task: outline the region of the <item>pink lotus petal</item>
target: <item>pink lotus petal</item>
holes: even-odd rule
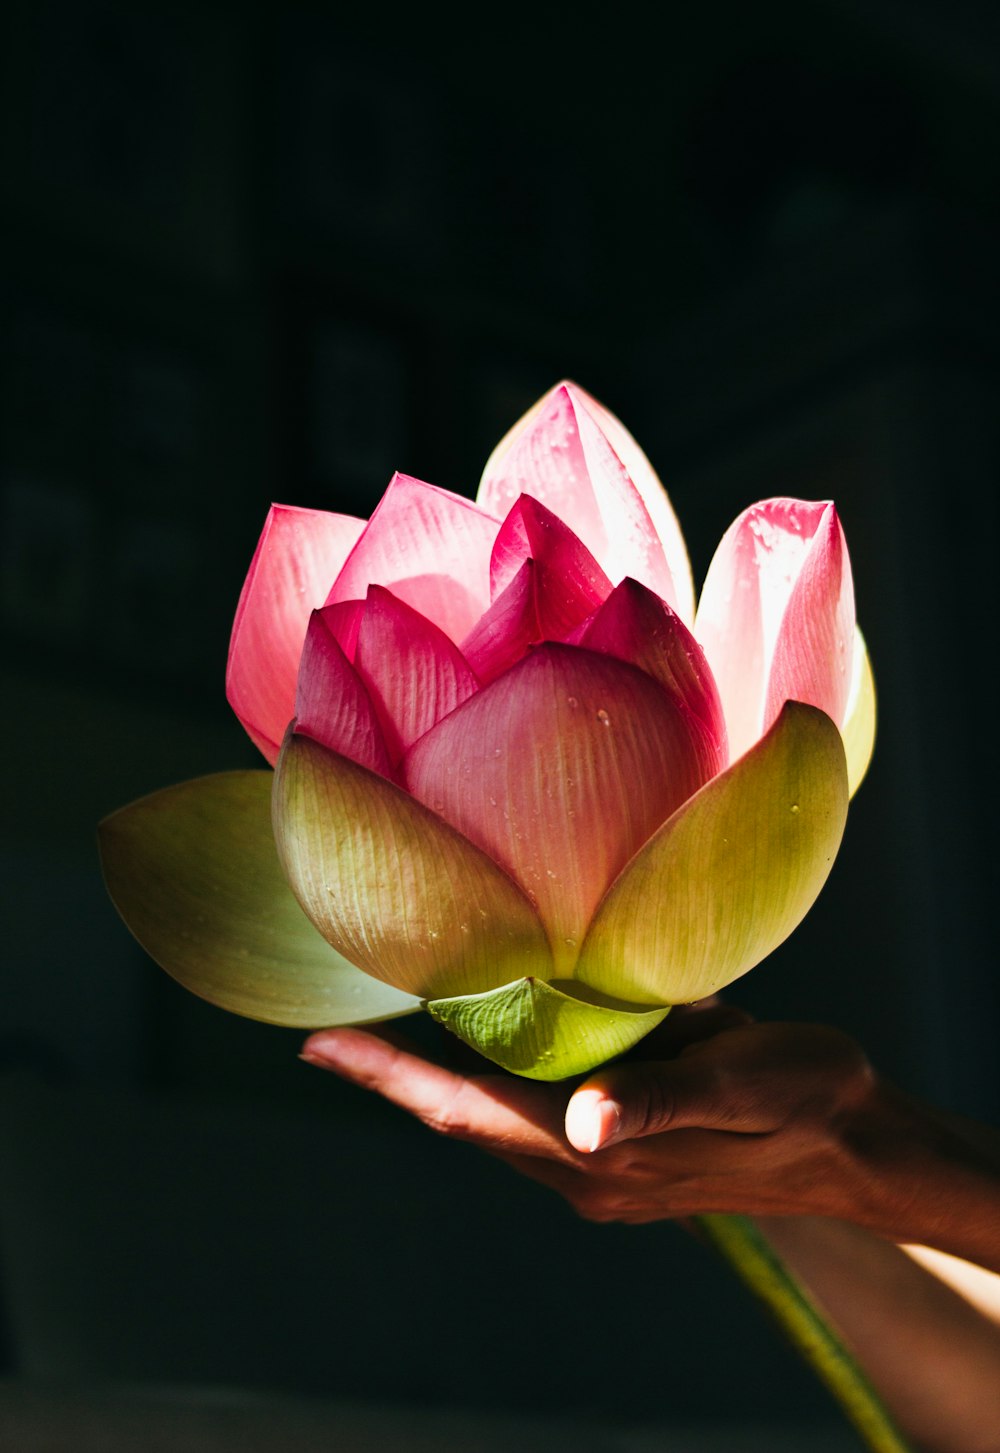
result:
[[[835,712],[839,724],[850,676],[850,645],[853,634],[853,591],[843,538],[832,504],[780,498],[760,502],[742,513],[726,533],[711,564],[698,609],[696,631],[717,682],[726,716],[732,758],[740,755],[762,736],[785,699],[803,700]]]
[[[390,754],[397,761],[407,747],[478,689],[479,683],[462,654],[445,633],[383,587],[371,585],[358,636],[355,667],[370,696],[381,723]]]
[[[336,639],[331,619],[337,607],[312,612],[301,657],[295,703],[296,731],[386,777],[393,775],[389,754],[375,707],[364,685]]]
[[[531,646],[546,640],[563,640],[578,630],[611,591],[609,580],[581,541],[561,520],[529,496],[522,496],[512,507],[498,533],[492,556],[491,581],[495,601],[461,646],[481,681],[490,681],[524,655]]]
[[[488,461],[477,496],[484,509],[505,516],[520,495],[526,493],[544,504],[574,530],[614,583],[629,574],[647,584],[671,604],[677,605],[677,594],[663,548],[640,493],[576,386],[564,382],[546,395],[505,438]]]
[[[855,611],[852,574],[844,534],[832,502],[824,508],[788,600],[774,644],[764,715],[764,731],[775,720],[786,700],[802,701],[822,709],[839,726],[843,724],[851,681],[855,630]]]
[[[657,682],[628,664],[586,650],[551,644],[542,646],[431,729],[404,757],[403,776],[412,793],[494,858],[527,891],[549,933],[558,976],[569,976],[593,910],[612,878],[658,825],[706,780],[697,734]]]
[[[504,591],[519,572],[525,561],[533,556],[527,522],[520,503],[531,496],[520,496],[509,509],[497,532],[491,552],[490,569],[490,588],[491,600],[495,601]]]
[[[699,723],[704,761],[706,778],[722,770],[728,763],[726,726],[718,689],[701,647],[679,617],[660,598],[637,582],[627,578],[616,588],[578,635],[580,645],[634,664],[660,682],[674,700]]]
[[[299,659],[311,610],[322,604],[331,584],[365,527],[362,520],[321,511],[276,505],[269,512],[239,600],[231,636],[227,672],[227,698],[255,744],[273,765],[287,725],[293,714]]]
[[[507,586],[527,557],[533,558],[538,568],[535,574],[540,626],[545,638],[560,639],[605,599],[612,588],[610,580],[573,530],[542,504],[528,495],[522,495],[509,512],[496,536],[491,559],[491,594],[493,598]]]
[[[485,684],[507,670],[540,640],[536,605],[535,562],[527,558],[510,582],[485,613],[462,643],[462,653],[480,681]]]
[[[324,607],[324,622],[349,661],[353,663],[355,655],[361,622],[365,612],[366,603],[364,599],[351,599]]]
[[[693,622],[695,611],[694,587],[686,546],[678,520],[665,489],[642,449],[620,420],[580,386],[570,384],[571,388],[592,416],[626,470],[645,506],[662,546],[676,595],[674,608],[685,623]]]
[[[369,584],[383,585],[446,632],[455,643],[463,639],[489,605],[489,560],[499,521],[470,501],[410,477],[397,473],[327,596],[327,604],[365,597]]]

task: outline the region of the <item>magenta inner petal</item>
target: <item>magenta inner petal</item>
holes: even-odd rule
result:
[[[536,601],[535,562],[528,558],[463,642],[460,649],[481,682],[489,682],[520,660],[540,638]]]
[[[536,607],[541,639],[560,640],[595,610],[611,591],[610,580],[574,532],[561,520],[537,501],[525,496],[518,502],[533,560],[536,564],[535,581]]]
[[[355,668],[366,687],[379,718],[390,755],[395,762],[411,744],[478,689],[480,683],[457,646],[439,628],[383,587],[371,586],[357,638]]]
[[[632,663],[656,679],[683,711],[689,712],[703,728],[703,749],[706,754],[705,768],[709,776],[723,769],[728,761],[726,725],[718,689],[701,647],[679,617],[659,596],[634,580],[626,579],[617,587],[588,622],[578,638],[582,646]]]
[[[545,572],[592,599],[595,605],[606,597],[611,588],[611,582],[594,557],[569,525],[538,501],[525,493],[516,501],[498,531],[491,558],[491,593],[493,598],[508,585],[526,558],[532,558]]]
[[[356,651],[359,630],[365,610],[365,601],[361,599],[352,599],[324,607],[322,612],[325,624],[340,646],[348,660],[353,663]]]
[[[533,552],[524,512],[521,506],[524,495],[514,503],[501,524],[492,547],[490,563],[490,586],[491,598],[494,602],[507,588],[521,569],[525,561],[533,556]]]
[[[510,511],[499,532],[493,555],[493,586],[502,585],[491,606],[463,643],[462,649],[482,681],[490,681],[523,657],[531,646],[546,641],[561,641],[579,630],[611,591],[610,581],[576,535],[550,511],[528,496],[522,496]]]
[[[350,663],[330,628],[329,610],[315,611],[311,617],[301,658],[296,696],[296,732],[386,777],[393,777],[392,764],[375,707],[355,669]]]

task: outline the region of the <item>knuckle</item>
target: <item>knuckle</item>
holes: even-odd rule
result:
[[[864,1097],[873,1086],[877,1077],[874,1069],[863,1049],[849,1034],[825,1024],[808,1026],[813,1045],[814,1063],[833,1091],[837,1100],[852,1101]]]
[[[426,1108],[421,1115],[422,1122],[435,1133],[442,1136],[459,1139],[464,1138],[468,1135],[468,1126],[461,1112],[461,1103],[462,1091],[459,1087],[446,1101]]]
[[[426,1110],[421,1116],[423,1123],[434,1133],[441,1136],[454,1138],[457,1134],[455,1125],[447,1111],[443,1109]]]
[[[639,1112],[636,1118],[634,1133],[641,1135],[668,1128],[675,1115],[676,1109],[676,1097],[664,1076],[651,1072],[644,1075],[640,1088]]]

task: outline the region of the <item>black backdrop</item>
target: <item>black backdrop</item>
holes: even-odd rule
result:
[[[994,239],[1000,57],[987,6],[894,4],[513,7],[451,14],[434,7],[50,2],[8,9],[3,91],[6,344],[3,357],[2,598],[7,746],[3,870],[10,896],[0,1024],[3,1264],[8,1367],[41,1377],[233,1383],[395,1400],[457,1401],[640,1417],[824,1416],[824,1401],[706,1255],[670,1228],[589,1228],[541,1192],[296,1062],[297,1035],[232,1019],[183,994],[141,956],[103,898],[92,839],[99,815],[170,780],[257,762],[222,698],[231,610],[271,499],[369,514],[394,467],[471,495],[492,442],[557,377],[574,376],[624,417],[671,489],[700,579],[723,527],[750,500],[773,492],[837,498],[853,555],[859,608],[880,684],[880,745],[828,889],[803,928],[736,992],[757,1014],[837,1022],[909,1087],[982,1116],[1000,1114],[992,918],[996,888],[994,722],[998,322]]]

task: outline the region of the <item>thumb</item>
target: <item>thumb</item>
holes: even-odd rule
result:
[[[589,1154],[621,1141],[681,1128],[734,1129],[732,1108],[720,1098],[718,1081],[709,1066],[683,1058],[667,1062],[634,1063],[603,1071],[591,1077],[574,1092],[566,1108],[565,1127],[567,1139],[576,1150]]]

